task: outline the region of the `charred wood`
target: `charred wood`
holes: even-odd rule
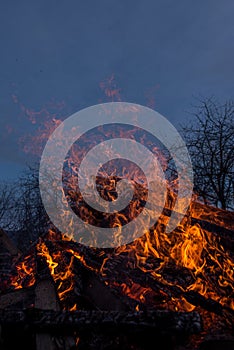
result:
[[[26,310],[0,310],[0,323],[6,325],[26,325],[42,331],[55,330],[75,331],[74,330],[82,331],[96,327],[107,329],[114,328],[123,327],[123,329],[131,331],[132,329],[135,331],[145,329],[149,329],[156,330],[163,333],[186,333],[190,334],[200,332],[202,328],[202,324],[200,316],[197,312],[185,313],[187,312],[175,312],[164,310],[141,312],[130,312],[104,311],[86,311],[82,310],[70,312],[68,311],[59,311],[35,309],[30,309]]]

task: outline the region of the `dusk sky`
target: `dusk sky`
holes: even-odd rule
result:
[[[167,118],[176,127],[190,119],[191,106],[199,96],[207,97],[214,95],[221,101],[233,98],[234,84],[234,0],[206,0],[202,1],[182,0],[65,0],[11,0],[0,2],[0,36],[1,40],[0,71],[0,168],[0,181],[16,177],[26,164],[31,164],[33,160],[30,150],[25,153],[25,148],[30,148],[30,135],[36,135],[38,130],[43,131],[43,124],[56,119],[64,118],[81,109],[98,103],[108,101],[102,88],[110,78],[114,77],[112,85],[116,84],[121,100],[151,106]]]

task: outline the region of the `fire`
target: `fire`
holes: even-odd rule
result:
[[[67,245],[64,250],[54,249],[57,241],[61,240],[61,236],[50,230],[46,239],[54,244],[51,249],[42,238],[37,245],[37,254],[45,258],[48,267],[57,289],[58,295],[61,301],[65,301],[73,290],[76,277],[74,270],[74,264],[75,258],[86,268],[103,277],[107,285],[120,290],[122,294],[142,304],[146,303],[156,293],[152,289],[141,285],[131,280],[119,282],[112,279],[109,264],[115,257],[127,255],[129,259],[127,269],[139,269],[148,275],[162,286],[174,286],[182,293],[178,297],[168,296],[166,291],[161,290],[161,306],[180,311],[192,311],[197,307],[186,299],[186,293],[193,291],[206,298],[210,298],[224,306],[234,309],[234,304],[231,295],[233,288],[233,269],[234,265],[232,257],[229,251],[223,247],[216,233],[212,233],[202,228],[198,223],[192,225],[190,216],[209,221],[210,217],[221,225],[225,225],[225,216],[230,214],[221,213],[215,208],[209,207],[193,202],[190,207],[189,214],[183,221],[179,227],[168,235],[165,231],[169,216],[162,214],[152,230],[130,244],[118,248],[108,255],[103,251],[98,254],[102,262],[96,267],[86,260],[85,255]],[[35,274],[36,268],[31,255],[29,255],[16,265],[17,274],[11,279],[11,286],[17,289],[35,284]],[[145,189],[138,184],[136,189],[140,194],[128,211],[110,216],[113,226],[117,226],[121,229],[122,222],[128,222],[129,217],[134,217],[133,211],[138,209],[138,205],[145,193]],[[78,207],[82,217],[88,221],[90,216],[95,223],[95,218],[84,205]],[[106,183],[112,197],[116,183],[113,177]],[[171,265],[175,271],[175,280],[168,279],[165,272]],[[77,310],[79,307],[78,303],[74,303],[70,306],[70,310]],[[174,201],[168,201],[166,209],[171,210]],[[65,234],[62,238],[63,241],[72,242]],[[181,278],[179,270],[185,272],[186,279]],[[98,178],[99,184],[105,184],[104,179]],[[81,201],[78,196],[77,203]],[[171,196],[174,197],[174,191]]]
[[[203,260],[202,254],[204,250],[206,242],[204,238],[203,233],[200,227],[196,226],[190,226],[186,231],[181,233],[181,240],[172,248],[170,256],[175,260],[176,264],[180,264],[185,267],[194,271],[195,276],[196,275],[201,272],[206,262],[204,258]]]
[[[94,253],[97,262],[87,258],[83,249],[64,234],[58,234],[51,229],[44,239],[40,239],[36,247],[37,255],[45,259],[64,309],[72,311],[79,310],[80,306],[78,298],[70,298],[80,277],[77,270],[81,266],[102,278],[105,285],[117,291],[134,302],[136,313],[147,305],[151,307],[190,312],[199,308],[188,296],[194,293],[207,300],[218,303],[228,309],[234,310],[233,291],[234,276],[233,275],[234,263],[232,254],[222,243],[216,230],[218,226],[228,229],[233,229],[233,213],[225,212],[216,208],[199,203],[195,195],[186,216],[178,227],[172,233],[166,233],[166,228],[176,200],[178,185],[178,178],[171,180],[167,180],[167,196],[164,210],[155,225],[147,232],[142,232],[142,236],[131,243],[109,251],[105,249],[93,252],[92,248],[87,248],[89,252]],[[134,186],[134,198],[127,208],[119,213],[100,215],[85,204],[81,195],[77,188],[77,174],[79,165],[85,153],[81,145],[75,144],[71,149],[65,162],[69,170],[64,169],[64,190],[73,210],[84,221],[94,225],[109,224],[110,227],[118,227],[121,235],[121,227],[130,221],[141,212],[143,202],[147,200],[147,191],[144,174],[133,165],[129,166],[122,164],[122,177],[131,181]],[[16,271],[11,279],[10,286],[16,289],[33,286],[36,281],[36,265],[35,256],[29,254],[14,266]],[[109,169],[102,167],[96,179],[97,188],[101,196],[108,201],[116,200],[116,186],[121,177],[115,167],[115,163],[109,162]],[[99,85],[109,99],[120,101],[120,93],[113,76]],[[34,139],[33,145],[37,144],[41,145],[48,137],[50,133],[61,121],[53,115],[53,121],[46,120],[44,127],[40,129],[40,135]],[[109,130],[105,136],[101,127],[96,134],[91,132],[87,139],[81,140],[86,145],[93,146],[107,137],[115,135],[114,130]],[[160,163],[164,171],[168,170],[168,161],[166,153],[155,146],[150,145],[153,152],[160,159]],[[136,129],[129,129],[124,133],[120,129],[117,136],[134,138],[137,133]],[[33,125],[40,114],[25,110]],[[140,271],[145,277],[144,283],[134,276],[134,271]],[[212,230],[208,230],[201,225],[200,220],[213,225]],[[147,285],[148,281],[155,282],[154,287]],[[118,274],[121,266],[122,274]],[[119,270],[114,267],[119,264]],[[140,141],[144,142],[144,135]],[[198,310],[205,315],[205,311]],[[64,242],[73,244],[63,244]]]
[[[15,264],[15,272],[13,276],[11,276],[10,283],[10,285],[16,289],[20,289],[24,287],[28,287],[33,286],[36,280],[35,276],[36,274],[35,261],[33,256],[31,255],[27,255],[23,260]]]
[[[55,269],[58,265],[58,263],[54,262],[52,258],[49,253],[48,249],[44,242],[37,244],[38,255],[40,255],[46,258],[46,261],[50,270],[51,275],[53,276],[55,273]]]
[[[63,257],[61,252],[60,251],[55,253],[51,255],[50,254],[49,250],[44,242],[42,242],[37,244],[38,255],[43,256],[46,260],[48,267],[56,285],[59,298],[62,302],[66,297],[67,293],[68,293],[73,289],[74,283],[74,278],[73,280],[74,275],[72,271],[73,260],[75,258],[72,256],[69,263],[64,266],[66,267],[62,269],[58,267],[60,267],[60,263],[63,261]],[[75,307],[74,305],[73,308]]]
[[[114,74],[112,74],[112,75],[100,83],[100,87],[103,91],[106,96],[108,100],[115,101],[121,101],[120,90],[117,86],[117,83],[116,83]]]
[[[130,268],[136,266],[145,272],[150,273],[155,280],[159,280],[166,285],[176,285],[183,291],[196,291],[201,295],[219,302],[223,305],[233,308],[233,301],[228,298],[233,285],[233,261],[229,255],[219,244],[210,233],[204,230],[198,225],[187,225],[183,231],[173,233],[171,237],[162,231],[159,224],[150,236],[149,233],[137,240],[133,244],[117,249],[116,252],[117,256],[126,253],[133,258],[133,263],[129,263]],[[175,263],[180,268],[186,268],[192,282],[186,286],[176,281],[167,281],[163,276],[163,271],[167,266],[170,261]],[[122,283],[121,287],[122,293],[134,299],[144,303],[144,294],[152,292],[147,288],[143,288],[132,282],[127,285]],[[66,250],[86,267],[106,277],[106,265],[108,265],[109,258],[104,258],[99,270],[87,264],[83,256],[71,249]],[[174,309],[180,310],[191,311],[196,308],[183,297],[172,301]],[[158,266],[151,269],[148,265],[148,261],[153,258],[161,260]],[[110,281],[108,284],[116,287],[117,283]],[[63,276],[67,277],[66,272]],[[50,259],[48,263],[50,266]]]
[[[124,295],[136,302],[135,310],[139,311],[142,305],[151,305],[151,307],[164,308],[176,311],[184,311],[191,312],[198,307],[188,298],[186,293],[194,292],[203,297],[217,302],[223,306],[234,310],[234,304],[232,296],[233,288],[233,270],[234,264],[230,253],[225,249],[216,235],[204,229],[198,224],[192,224],[187,218],[180,227],[170,234],[165,234],[165,226],[168,218],[162,214],[156,226],[152,230],[130,244],[116,249],[108,254],[103,250],[98,253],[99,264],[94,265],[91,261],[87,260],[84,252],[77,247],[73,249],[69,244],[72,240],[51,230],[46,237],[38,242],[36,249],[38,256],[44,258],[55,284],[60,301],[65,309],[74,310],[79,310],[79,301],[73,298],[69,303],[69,298],[75,287],[76,280],[80,276],[74,270],[75,259],[87,269],[101,276],[107,286],[117,290]],[[11,287],[16,289],[33,286],[36,281],[36,268],[35,257],[31,253],[15,265],[16,272],[11,279]],[[159,285],[157,290],[145,285],[129,277],[127,271],[138,269],[148,276],[146,282],[149,277]],[[123,274],[118,276],[111,267],[112,262],[123,256],[128,256],[127,266],[122,266]],[[168,287],[177,288],[175,296],[168,294]],[[63,247],[63,251],[56,246],[56,242],[68,242]],[[174,279],[168,278],[167,269],[173,269]],[[211,214],[213,209],[210,207]]]

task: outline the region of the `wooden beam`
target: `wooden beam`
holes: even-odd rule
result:
[[[0,295],[0,309],[9,308],[16,308],[18,303],[19,306],[20,305],[21,310],[22,309],[31,307],[29,305],[34,303],[34,288],[32,287],[28,287],[30,288],[18,289],[13,291],[5,294]]]
[[[23,325],[32,327],[43,332],[55,331],[63,331],[67,332],[80,331],[87,331],[95,327],[107,332],[112,329],[117,331],[120,328],[126,331],[150,329],[163,333],[188,334],[199,333],[202,329],[202,324],[200,315],[196,312],[176,312],[165,310],[153,310],[134,312],[100,311],[86,311],[82,310],[76,311],[59,311],[35,309],[29,310],[0,310],[0,324],[9,325]],[[43,349],[50,349],[48,346]]]
[[[35,288],[35,307],[44,310],[59,311],[60,309],[58,298],[54,284],[48,268],[44,258],[37,256],[37,280]],[[50,333],[44,332],[36,332],[36,350],[56,350],[56,345]]]

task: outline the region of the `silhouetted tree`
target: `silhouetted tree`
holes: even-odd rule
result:
[[[233,209],[233,199],[234,185],[233,181],[234,165],[234,101],[228,101],[221,105],[213,98],[200,101],[200,105],[195,108],[194,118],[189,125],[182,128],[182,132],[186,141],[187,146],[189,150],[193,165],[195,190],[205,203],[209,203],[214,205],[223,209]]]
[[[29,168],[21,177],[18,182],[19,191],[18,194],[18,202],[16,206],[16,220],[19,230],[23,231],[27,234],[29,239],[33,240],[37,238],[42,234],[47,232],[50,223],[41,200],[38,179],[38,170],[35,166],[35,168]]]
[[[1,183],[0,186],[0,227],[6,230],[8,229],[12,229],[15,227],[15,223],[13,219],[14,217],[13,213],[15,209],[15,199],[14,201],[16,188],[14,183],[13,182],[11,183]]]

